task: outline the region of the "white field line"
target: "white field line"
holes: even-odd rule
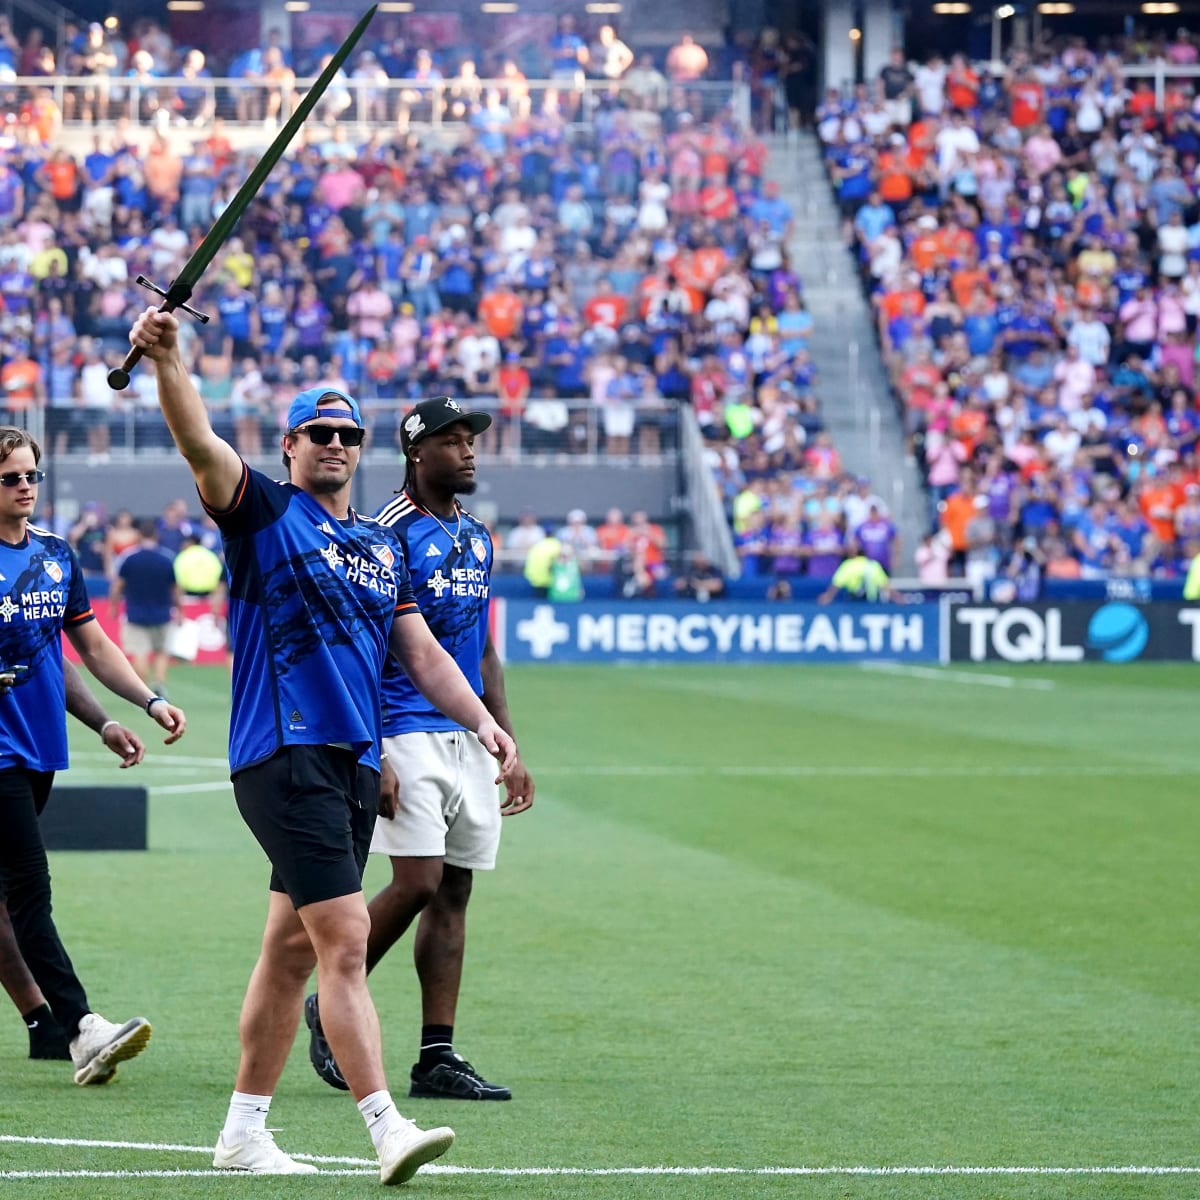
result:
[[[1045,691],[1052,690],[1057,686],[1051,680],[990,673],[978,673],[958,671],[943,667],[924,667],[907,664],[881,662],[875,663],[860,663],[860,669],[872,672],[939,682],[1013,689],[1023,689]]]
[[[1200,1166],[1150,1165],[1001,1166],[908,1165],[886,1166],[804,1166],[782,1167],[652,1166],[597,1168],[549,1167],[471,1167],[431,1164],[422,1168],[423,1173],[451,1175],[512,1176],[847,1176],[885,1177],[902,1176],[1151,1176],[1200,1175]],[[170,1143],[136,1142],[0,1134],[0,1143],[198,1154],[212,1154],[212,1147]],[[28,1170],[0,1171],[1,1179],[183,1177],[207,1177],[239,1173],[183,1169],[141,1170]],[[333,1175],[373,1174],[377,1169],[375,1160],[352,1157],[292,1154],[297,1159],[315,1163],[353,1166],[370,1169],[321,1172]]]
[[[822,765],[791,764],[779,765],[709,766],[671,766],[647,764],[643,765],[600,765],[568,767],[540,767],[535,770],[538,776],[586,776],[628,778],[689,778],[703,776],[770,778],[809,778],[880,777],[884,778],[1081,777],[1097,778],[1114,777],[1157,777],[1190,776],[1200,772],[1200,767],[1179,767],[1159,765],[1101,766],[1042,765],[982,766],[935,764],[872,765],[868,764]]]
[[[228,772],[228,758],[224,756],[215,756],[211,757],[178,755],[173,753],[169,748],[159,748],[152,741],[149,748],[153,756],[146,759],[139,767],[146,768],[172,769],[183,766],[220,768]],[[88,751],[81,751],[71,754],[72,762],[81,762],[112,764],[115,758],[110,752]]]
[[[1083,765],[975,766],[938,763],[934,764],[781,764],[681,765],[645,764],[586,764],[571,766],[542,766],[537,769],[538,776],[554,777],[649,778],[691,778],[703,776],[734,778],[966,778],[999,777],[1007,778],[1071,777],[1104,778],[1179,777],[1200,774],[1200,765],[1195,767],[1154,764],[1089,766]],[[148,785],[155,796],[182,795],[231,789],[228,779],[184,784]],[[224,759],[202,761],[227,767]],[[96,759],[108,762],[112,757],[96,755]]]
[[[642,1177],[749,1176],[814,1177],[915,1177],[1142,1176],[1200,1176],[1200,1167],[1142,1165],[1057,1167],[1053,1166],[892,1166],[773,1167],[751,1168],[693,1167],[564,1168],[469,1168],[431,1164],[420,1168],[419,1174],[451,1176],[536,1177]],[[234,1170],[88,1170],[0,1171],[0,1179],[16,1180],[220,1178],[246,1174]],[[319,1175],[369,1177],[377,1175],[378,1165],[368,1168],[324,1170]]]

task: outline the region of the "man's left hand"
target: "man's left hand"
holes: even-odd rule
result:
[[[513,768],[501,776],[505,789],[505,796],[500,808],[502,816],[516,815],[529,809],[534,801],[535,784],[522,759],[518,756]]]
[[[172,705],[166,701],[152,705],[149,714],[163,729],[167,730],[169,735],[164,740],[164,744],[170,745],[182,737],[186,729],[186,717],[182,709]]]
[[[128,728],[118,723],[108,723],[101,735],[102,740],[107,748],[122,759],[121,765],[122,769],[138,765],[144,759],[145,747],[140,738]]]

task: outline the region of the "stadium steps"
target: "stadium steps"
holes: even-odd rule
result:
[[[852,255],[842,242],[840,217],[823,165],[817,140],[810,132],[769,136],[768,178],[778,180],[783,197],[792,205],[795,219],[789,250],[794,270],[802,277],[806,302],[815,322],[811,352],[817,371],[822,416],[848,471],[870,477],[876,493],[888,504],[902,540],[901,555],[894,574],[913,575],[912,554],[927,526],[927,507],[921,480],[914,462],[906,461],[902,428],[878,350],[871,310],[863,295]]]

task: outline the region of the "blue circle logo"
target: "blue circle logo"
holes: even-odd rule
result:
[[[1096,610],[1090,618],[1087,633],[1088,646],[1099,651],[1105,661],[1116,663],[1130,662],[1142,654],[1148,640],[1149,628],[1143,613],[1135,606],[1125,603],[1109,603]]]

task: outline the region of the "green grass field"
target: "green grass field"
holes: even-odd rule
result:
[[[914,674],[846,668],[530,668],[510,671],[509,690],[524,751],[540,785],[536,808],[508,823],[500,870],[477,881],[458,1047],[517,1097],[508,1105],[402,1104],[421,1123],[452,1123],[460,1137],[441,1170],[421,1172],[408,1189],[425,1197],[844,1198],[1192,1197],[1200,1193],[1200,875],[1196,868],[1199,757],[1193,667],[1137,666]],[[5,1197],[314,1196],[374,1190],[369,1141],[351,1102],[316,1079],[299,1039],[270,1116],[285,1150],[346,1160],[307,1180],[223,1177],[205,1173],[233,1081],[237,1010],[260,934],[267,871],[222,782],[227,683],[219,670],[178,670],[171,694],[188,709],[192,731],[175,751],[159,747],[134,775],[152,789],[151,853],[54,855],[58,923],[98,1009],[114,1019],[144,1011],[156,1025],[152,1046],[108,1088],[74,1088],[65,1064],[29,1063],[16,1013],[0,1022],[0,1194]],[[420,1021],[406,944],[371,977],[395,1093],[403,1094]],[[87,731],[76,728],[74,782],[128,782]],[[1087,1168],[1083,1174],[967,1174],[969,1168]],[[880,1168],[955,1167],[949,1174],[884,1174]],[[786,1168],[877,1168],[797,1177]],[[1146,1167],[1118,1176],[1097,1168]],[[384,878],[373,862],[368,890]]]

